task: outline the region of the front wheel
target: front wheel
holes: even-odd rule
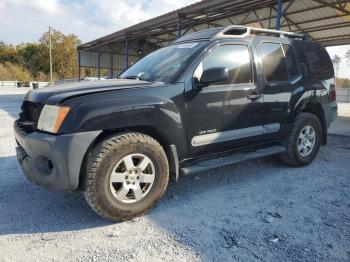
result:
[[[151,209],[156,202],[162,197],[167,187],[169,176],[169,171],[167,157],[161,145],[154,139],[146,135],[139,133],[124,133],[118,135],[112,136],[105,139],[95,146],[88,158],[87,163],[84,194],[86,199],[89,204],[98,214],[107,219],[114,221],[124,221],[142,215]]]
[[[287,143],[287,148],[286,152],[282,153],[280,156],[281,161],[285,164],[291,166],[305,166],[309,164],[313,161],[317,154],[321,145],[322,133],[321,125],[318,118],[314,114],[303,112],[298,114],[296,118],[294,123],[293,128],[288,138]]]

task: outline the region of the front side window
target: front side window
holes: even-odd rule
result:
[[[244,45],[226,45],[222,46],[219,46],[211,50],[198,66],[194,73],[194,77],[199,81],[204,70],[214,67],[227,67],[228,69],[229,78],[228,81],[217,83],[214,85],[240,84],[248,83],[252,83],[252,77],[250,57],[248,47]]]
[[[288,76],[287,69],[284,57],[283,51],[280,44],[278,43],[273,43],[263,42],[259,45],[262,56],[262,62],[266,77],[267,82],[284,81],[288,80]]]

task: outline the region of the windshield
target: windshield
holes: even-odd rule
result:
[[[175,76],[182,70],[183,70],[186,66],[191,60],[190,58],[199,50],[203,47],[205,42],[193,42],[191,43],[187,43],[176,45],[171,46],[160,49],[148,55],[126,70],[121,76],[121,78],[127,78],[144,80],[149,81],[156,81],[168,83]]]

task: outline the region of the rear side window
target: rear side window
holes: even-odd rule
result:
[[[306,63],[307,69],[310,76],[315,77],[322,79],[328,79],[334,77],[334,72],[332,62],[325,48],[319,44],[311,41],[293,41],[293,45],[296,49],[300,58],[303,63]]]
[[[320,48],[316,48],[313,50],[309,50],[305,51],[305,55],[306,61],[308,68],[313,75],[321,78],[327,76],[330,78],[333,77],[332,71],[333,73],[333,71],[331,59],[330,59],[328,54],[325,50],[325,49]]]
[[[223,46],[219,46],[213,49],[203,60],[198,66],[194,72],[194,76],[199,80],[204,70],[214,67],[227,67],[229,75],[229,81],[221,82],[215,85],[239,84],[248,83],[252,83],[252,77],[250,57],[248,47],[244,45],[225,45]]]
[[[290,44],[282,44],[285,56],[286,64],[288,72],[289,78],[290,79],[292,79],[298,76],[298,68],[296,58],[293,50]]]
[[[286,63],[284,58],[284,54],[280,44],[278,43],[271,43],[263,42],[258,46],[260,46],[260,50],[262,55],[262,62],[265,72],[267,82],[284,81],[288,80],[288,75]]]

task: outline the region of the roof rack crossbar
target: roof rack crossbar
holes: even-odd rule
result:
[[[262,33],[274,35],[277,35],[281,37],[300,38],[304,39],[306,38],[305,34],[301,33],[297,33],[285,31],[270,29],[258,28],[245,26],[241,26],[233,25],[234,26],[229,26],[224,28],[221,32],[218,33],[218,36],[221,36],[226,35],[227,37],[227,32],[235,29],[237,30],[241,30],[244,32],[240,34],[236,34],[236,36],[239,35],[241,36],[254,35],[254,33]]]

